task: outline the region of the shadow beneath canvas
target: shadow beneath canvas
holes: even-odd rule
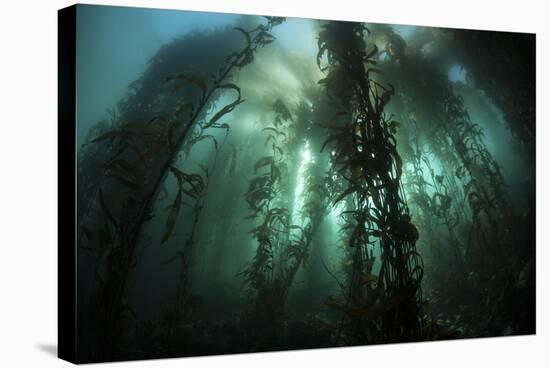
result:
[[[54,357],[57,357],[57,345],[55,344],[39,344],[38,343],[37,348],[45,353]]]

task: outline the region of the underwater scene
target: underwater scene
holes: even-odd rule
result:
[[[77,5],[77,361],[86,362],[158,358],[535,334],[535,34],[184,11]]]

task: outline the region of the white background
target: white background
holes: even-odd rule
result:
[[[57,162],[57,9],[72,4],[66,1],[8,1],[2,1],[0,28],[0,173],[0,367],[60,367],[70,365],[56,358],[57,322]],[[243,0],[143,1],[91,1],[96,3],[196,10],[210,10],[241,13],[278,15],[454,27],[533,32],[537,34],[537,336],[484,339],[305,351],[120,363],[115,366],[142,367],[234,367],[286,367],[313,366],[337,368],[346,365],[366,366],[437,367],[550,367],[550,330],[548,312],[548,252],[546,248],[549,238],[548,210],[550,206],[547,186],[550,137],[548,133],[548,70],[549,10],[545,8],[545,1],[494,2],[477,0],[444,1],[390,0],[335,0],[331,2],[287,0]]]

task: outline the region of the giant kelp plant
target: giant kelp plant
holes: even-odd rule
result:
[[[319,66],[322,55],[327,52],[330,71],[325,84],[330,94],[334,83],[338,83],[349,92],[344,98],[337,96],[344,121],[338,126],[329,128],[337,132],[331,134],[325,143],[334,142],[333,166],[346,182],[345,189],[333,202],[337,203],[352,195],[349,205],[345,210],[349,220],[344,227],[350,229],[349,245],[353,264],[345,303],[337,306],[352,319],[348,324],[353,331],[348,332],[350,343],[367,341],[413,341],[422,336],[422,327],[420,323],[420,309],[421,299],[420,284],[423,274],[420,257],[415,246],[418,235],[416,227],[412,224],[401,183],[402,163],[394,136],[396,123],[383,110],[394,94],[394,90],[370,79],[377,48],[368,51],[364,36],[365,27],[361,24],[340,22],[324,25],[319,37],[319,52],[317,59]],[[377,245],[380,249],[380,262],[378,275],[373,275],[373,268],[376,261],[371,248]]]
[[[295,20],[273,17],[245,17],[228,27],[191,32],[161,46],[106,119],[92,126],[79,146],[78,169],[78,338],[82,362],[433,340],[451,338],[534,333],[534,164],[534,126],[533,43],[528,36],[414,27],[405,33],[398,27],[347,22]],[[310,45],[291,46],[285,34],[299,24],[307,24],[312,33]],[[504,159],[513,154],[528,167],[522,172],[514,171]],[[449,74],[458,64],[467,77],[455,82]],[[507,60],[497,68],[487,68],[497,57]],[[523,79],[513,69],[525,71]]]

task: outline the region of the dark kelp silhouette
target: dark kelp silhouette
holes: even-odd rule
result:
[[[234,101],[224,106],[208,121],[200,125],[205,129],[211,127],[226,128],[216,122],[243,102],[238,86],[228,81],[231,72],[241,69],[253,61],[255,50],[274,41],[269,31],[275,26],[283,22],[283,18],[267,17],[267,23],[248,32],[239,27],[234,29],[245,37],[246,44],[242,49],[226,56],[217,73],[203,75],[180,73],[173,77],[167,76],[161,81],[161,91],[153,99],[159,104],[149,103],[148,107],[154,105],[159,111],[148,111],[151,117],[145,119],[134,111],[147,100],[139,100],[134,93],[117,108],[125,114],[118,118],[119,125],[92,140],[90,144],[107,142],[107,150],[113,154],[102,166],[105,170],[103,182],[99,185],[98,200],[100,207],[99,216],[104,218],[102,226],[98,225],[96,232],[101,238],[100,245],[109,249],[100,249],[98,253],[99,263],[105,258],[103,269],[97,269],[97,279],[100,289],[98,299],[95,341],[96,346],[91,353],[102,354],[89,359],[116,359],[121,344],[123,315],[128,309],[125,300],[126,287],[129,273],[136,261],[135,252],[143,224],[151,218],[151,208],[163,182],[169,173],[176,175],[180,189],[171,210],[163,238],[163,242],[170,236],[178,214],[183,193],[195,198],[201,195],[203,183],[200,177],[183,173],[173,166],[175,158],[193,129],[197,125],[215,96],[224,90],[233,90],[237,95]],[[129,90],[140,89],[138,85],[132,85]],[[86,233],[94,231],[87,228]]]

